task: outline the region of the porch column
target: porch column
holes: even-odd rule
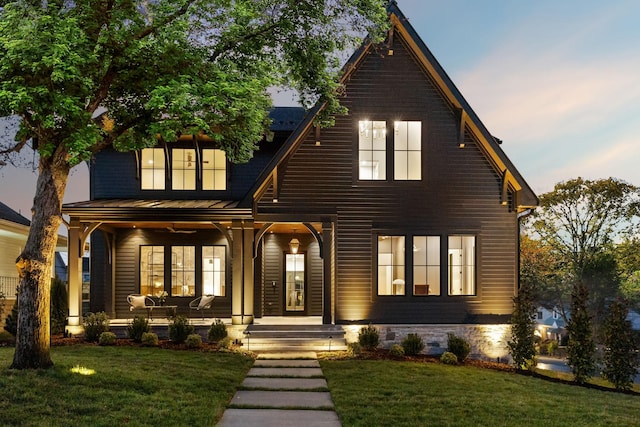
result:
[[[322,324],[333,324],[332,313],[332,292],[333,274],[332,266],[333,252],[332,248],[333,244],[333,228],[331,222],[322,222],[322,229],[323,261],[323,317]]]
[[[233,238],[232,248],[232,325],[239,325],[243,324],[243,252],[242,248],[243,242],[243,237],[242,220],[232,220],[232,240]]]
[[[254,319],[254,262],[253,255],[254,233],[254,220],[245,220],[243,228],[244,239],[242,261],[243,259],[243,277],[244,295],[243,324],[252,324]]]
[[[72,219],[68,229],[68,292],[69,312],[66,330],[75,335],[83,332],[82,323],[82,272],[81,225],[78,220]]]

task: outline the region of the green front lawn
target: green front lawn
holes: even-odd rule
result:
[[[13,356],[14,348],[0,348],[0,425],[94,426],[137,425],[170,426],[185,425],[198,426],[215,425],[252,363],[252,359],[235,354],[121,346],[113,347],[100,347],[89,344],[64,347],[52,347],[52,357],[55,365],[52,369],[36,371],[18,371],[9,369]],[[96,371],[91,376],[72,372],[74,366]]]
[[[344,426],[564,426],[627,426],[640,424],[640,396],[593,390],[573,385],[566,385],[526,376],[468,366],[451,366],[434,363],[423,363],[381,360],[322,360],[321,364],[338,414]]]

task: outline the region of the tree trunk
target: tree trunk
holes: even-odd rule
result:
[[[53,365],[50,354],[50,293],[53,263],[59,228],[62,222],[61,208],[70,168],[63,159],[55,160],[59,155],[54,154],[51,158],[40,161],[30,229],[27,241],[23,251],[16,261],[20,280],[18,303],[19,309],[15,352],[11,369],[30,369],[47,368]]]

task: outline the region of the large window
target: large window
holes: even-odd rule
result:
[[[196,168],[195,149],[184,149],[181,148],[172,150],[172,189],[177,190],[196,190]]]
[[[226,190],[226,156],[224,151],[217,149],[202,149],[202,190]]]
[[[171,246],[171,296],[195,296],[195,246]]]
[[[141,188],[144,190],[165,190],[165,163],[164,150],[161,148],[146,148],[141,150]]]
[[[378,236],[378,273],[377,277],[378,285],[378,295],[405,295],[405,236]]]
[[[225,276],[226,263],[225,246],[204,246],[202,249],[202,291],[203,295],[225,296],[226,288]]]
[[[475,295],[476,291],[475,282],[475,236],[461,235],[453,235],[448,237],[448,263],[449,285],[449,295]]]
[[[421,180],[421,121],[396,121],[394,124],[394,180]]]
[[[413,236],[413,295],[440,295],[440,236]]]
[[[359,161],[359,180],[386,180],[386,121],[373,121],[365,120],[359,122],[359,135],[358,139]]]
[[[140,294],[151,296],[159,296],[164,289],[164,246],[140,246]]]

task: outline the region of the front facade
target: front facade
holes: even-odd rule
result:
[[[308,113],[295,108],[273,110],[273,138],[263,140],[253,159],[246,165],[231,165],[210,139],[199,135],[135,153],[101,152],[91,166],[91,201],[65,205],[63,211],[70,216],[70,252],[81,247],[90,234],[92,247],[91,310],[129,318],[126,295],[136,293],[155,296],[164,290],[170,303],[188,311],[188,302],[203,294],[215,294],[215,317],[230,317],[234,324],[248,324],[264,316],[322,316],[323,323],[433,324],[503,322],[510,314],[518,283],[518,218],[538,204],[535,196],[394,3],[388,8],[393,26],[385,43],[378,45],[364,44],[344,68],[342,102],[350,111],[329,128],[314,128],[313,119],[322,106]],[[80,325],[80,313],[73,312],[77,275],[70,273],[70,325]]]

